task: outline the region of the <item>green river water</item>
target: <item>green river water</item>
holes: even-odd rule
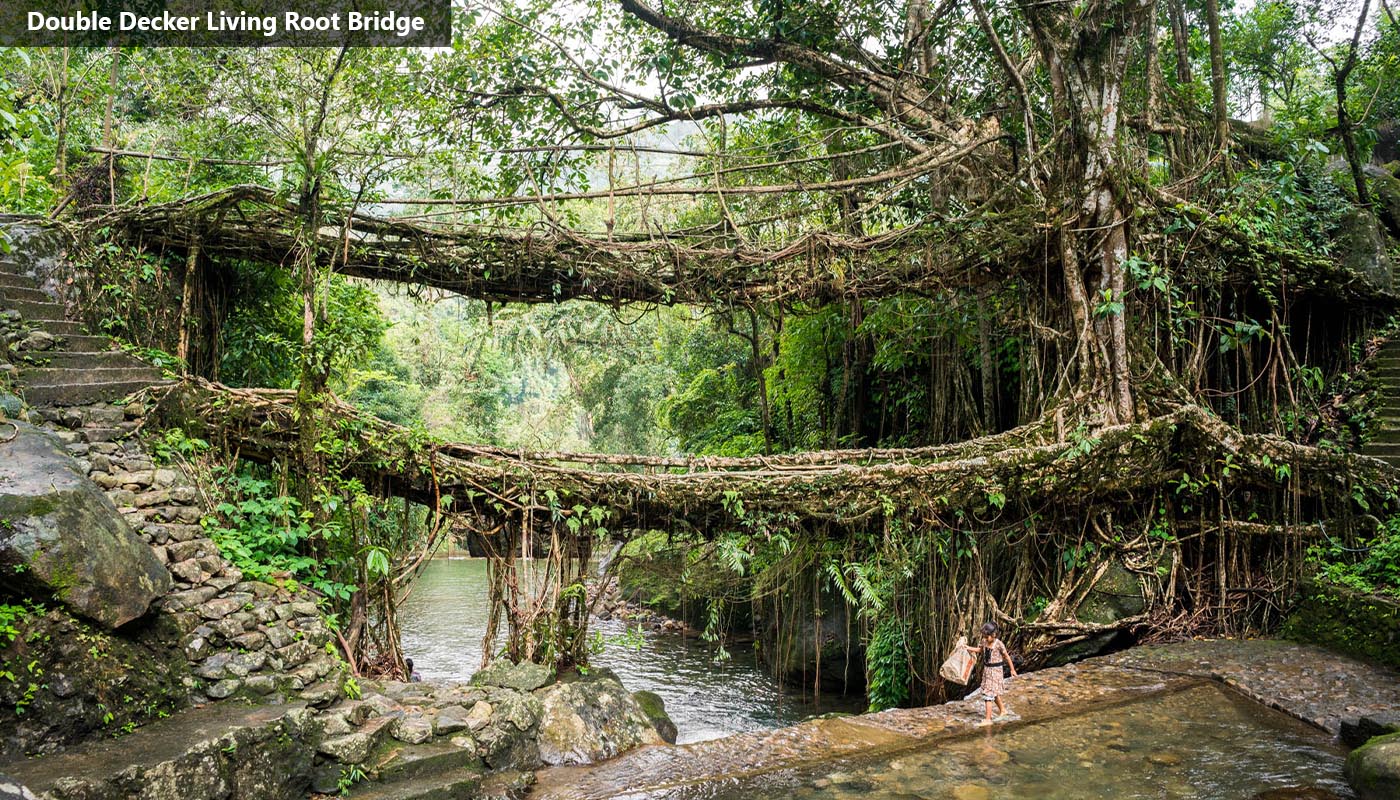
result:
[[[640,636],[624,637],[625,624],[615,621],[595,621],[592,627],[604,635],[605,649],[591,659],[594,665],[612,668],[630,690],[650,690],[659,694],[678,729],[680,743],[699,741],[739,732],[772,728],[795,723],[815,714],[864,711],[864,699],[823,696],[818,700],[782,690],[758,663],[751,649],[734,647],[728,660],[716,661],[714,646],[672,633],[641,632]],[[465,680],[480,666],[482,638],[487,620],[486,561],[479,559],[438,559],[430,564],[399,611],[404,651],[425,678]]]

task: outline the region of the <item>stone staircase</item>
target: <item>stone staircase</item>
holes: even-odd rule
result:
[[[34,407],[63,407],[113,401],[162,381],[161,370],[117,349],[109,337],[91,335],[81,323],[67,319],[65,306],[41,289],[38,278],[30,272],[24,258],[16,252],[0,257],[0,309],[11,324],[23,320],[27,333],[18,343],[17,349],[23,362],[17,376],[24,389],[25,400]]]
[[[1374,422],[1376,429],[1370,440],[1361,450],[1361,454],[1378,458],[1400,468],[1400,336],[1388,341],[1377,354],[1373,370],[1383,401],[1377,409]]]

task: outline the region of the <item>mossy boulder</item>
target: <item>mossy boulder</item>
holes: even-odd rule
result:
[[[665,710],[664,700],[654,692],[642,690],[631,695],[663,740],[670,744],[675,744],[678,737],[678,729]]]
[[[1392,266],[1388,253],[1388,243],[1384,232],[1375,215],[1365,208],[1359,208],[1348,212],[1340,219],[1335,237],[1334,251],[1338,256],[1342,266],[1354,272],[1378,289],[1391,289],[1393,284]]]
[[[1100,625],[1110,625],[1142,614],[1146,608],[1146,602],[1138,577],[1115,560],[1076,609],[1076,617],[1082,622]],[[1047,662],[1047,666],[1061,666],[1118,649],[1132,641],[1131,635],[1124,631],[1114,630],[1091,636],[1055,651]]]
[[[144,616],[153,601],[171,588],[171,577],[149,546],[139,538],[108,498],[52,436],[23,422],[13,422],[17,435],[0,449],[0,566],[0,578],[18,594],[57,601],[78,614],[111,629]]]
[[[28,755],[46,755],[91,737],[109,738],[188,708],[191,679],[188,665],[179,647],[180,631],[171,616],[155,614],[113,633],[59,608],[40,610],[32,607],[13,622],[16,638],[0,649],[0,672],[15,675],[14,681],[0,678],[0,762]]]
[[[1361,800],[1400,800],[1400,734],[1392,734],[1373,739],[1365,745],[1355,750],[1348,756],[1344,770],[1347,779]]]
[[[1097,582],[1076,611],[1076,616],[1081,622],[1108,625],[1143,613],[1147,606],[1138,577],[1115,560]]]
[[[552,683],[556,677],[552,668],[528,662],[515,665],[506,660],[498,660],[471,676],[470,684],[477,686],[506,688],[521,692],[530,692]]]
[[[1383,168],[1373,168],[1368,170],[1372,190],[1375,197],[1377,215],[1392,237],[1400,238],[1400,171],[1400,161]]]
[[[548,765],[589,764],[608,759],[639,746],[662,744],[663,740],[646,713],[613,673],[605,669],[595,669],[585,676],[573,676],[537,693],[543,706],[538,732],[540,759]]]

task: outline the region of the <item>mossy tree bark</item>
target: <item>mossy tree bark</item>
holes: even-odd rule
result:
[[[1150,17],[1152,5],[1148,0],[1127,0],[1082,6],[1020,0],[1019,5],[1028,23],[1051,81],[1056,130],[1063,130],[1067,141],[1054,149],[1054,162],[1047,174],[1046,197],[1056,199],[1055,238],[1077,342],[1074,368],[1080,393],[1087,390],[1099,397],[1106,424],[1130,422],[1135,414],[1129,376],[1125,268],[1129,247],[1129,200],[1125,183],[1126,170],[1120,162],[1120,115],[1128,56]]]

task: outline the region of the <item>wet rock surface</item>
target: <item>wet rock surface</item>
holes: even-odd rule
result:
[[[291,800],[305,796],[315,733],[308,711],[298,706],[250,706],[224,704],[191,711],[143,728],[138,739],[105,739],[74,748],[64,754],[9,764],[2,769],[42,797],[57,800],[122,800],[139,797],[143,800]]]
[[[1281,640],[1208,640],[1136,648],[1105,657],[1104,662],[1123,667],[1219,680],[1261,704],[1284,712],[1339,737],[1344,722],[1355,726],[1363,717],[1379,717],[1400,709],[1400,673],[1323,649]]]
[[[522,692],[530,692],[552,683],[555,677],[552,670],[541,665],[531,663],[515,664],[502,660],[498,660],[475,674],[470,681],[475,686],[491,686],[511,689]]]
[[[664,700],[654,692],[646,691],[634,692],[632,696],[659,736],[668,744],[675,744],[678,737],[678,728],[666,712]]]
[[[1006,699],[1020,722],[1049,720],[1089,708],[1102,708],[1213,681],[1221,682],[1257,700],[1335,734],[1346,716],[1360,717],[1400,707],[1400,675],[1312,647],[1271,640],[1215,640],[1140,648],[1024,675],[1013,682]],[[541,771],[532,798],[539,800],[598,800],[693,783],[743,777],[973,734],[984,708],[975,694],[966,700],[920,709],[900,709],[852,717],[812,720],[792,727],[675,747],[645,747],[593,768],[562,767]]]

